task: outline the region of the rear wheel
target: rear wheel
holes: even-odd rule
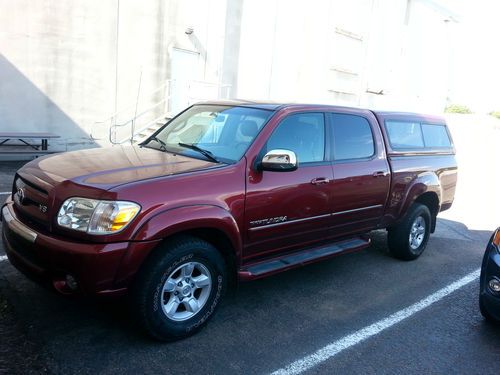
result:
[[[219,252],[210,244],[200,239],[192,237],[180,237],[161,246],[148,260],[141,270],[132,291],[131,306],[140,323],[150,335],[157,339],[165,341],[171,341],[190,336],[203,327],[216,310],[226,288],[226,276],[224,260]]]
[[[390,252],[396,258],[404,260],[413,260],[419,257],[425,249],[430,235],[431,219],[431,215],[427,206],[415,202],[411,207],[403,220],[398,225],[393,227],[388,230],[388,244]]]

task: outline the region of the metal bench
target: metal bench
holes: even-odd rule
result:
[[[21,146],[27,146],[37,151],[37,152],[42,151],[48,152],[48,139],[60,138],[60,136],[52,133],[24,132],[0,132],[0,146],[18,146],[19,148],[20,144],[7,144],[8,142],[13,141],[18,141],[22,143]],[[34,142],[39,139],[42,142],[39,144]]]

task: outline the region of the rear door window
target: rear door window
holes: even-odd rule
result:
[[[373,156],[375,151],[373,136],[370,124],[364,117],[346,114],[330,114],[333,127],[333,152],[335,160],[365,159]]]

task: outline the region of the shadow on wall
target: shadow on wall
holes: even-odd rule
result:
[[[49,141],[49,149],[55,151],[63,151],[86,148],[94,148],[98,146],[83,129],[63,111],[43,92],[38,88],[9,61],[0,53],[0,132],[49,132],[60,136],[61,138]],[[53,91],[58,90],[54,86]]]

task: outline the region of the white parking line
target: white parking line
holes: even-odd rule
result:
[[[9,195],[12,193],[10,192],[0,192],[0,195]]]
[[[437,302],[455,291],[477,279],[480,273],[480,268],[453,283],[443,288],[414,304],[393,314],[386,318],[342,338],[303,358],[296,361],[285,367],[275,371],[271,375],[284,375],[299,374],[333,357],[343,351],[385,330]]]
[[[5,255],[0,255],[0,262],[2,262],[8,259],[9,258]]]

